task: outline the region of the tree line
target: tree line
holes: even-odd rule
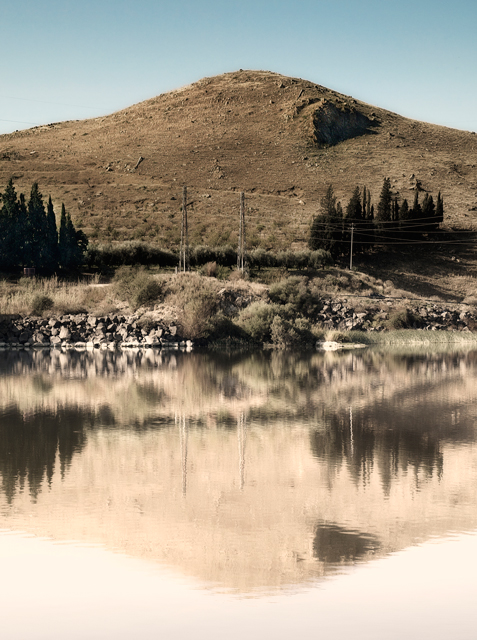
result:
[[[443,199],[439,191],[436,202],[431,194],[425,193],[421,203],[419,199],[419,192],[416,187],[412,207],[405,198],[400,202],[392,192],[390,179],[385,177],[377,208],[372,204],[370,191],[364,186],[362,190],[356,187],[344,211],[334,193],[333,186],[329,186],[324,197],[320,201],[321,212],[312,221],[308,246],[313,250],[321,249],[329,251],[334,258],[348,252],[352,235],[353,241],[353,253],[368,253],[377,245],[402,244],[410,244],[421,241],[437,230],[443,221],[444,213]]]
[[[0,224],[0,268],[4,270],[13,270],[17,268],[32,267],[45,272],[55,272],[58,268],[73,269],[81,265],[88,242],[86,235],[75,228],[69,214],[62,203],[59,230],[57,224],[56,217],[50,195],[46,208],[37,181],[33,183],[28,202],[23,193],[17,194],[11,178],[4,191],[1,195]]]

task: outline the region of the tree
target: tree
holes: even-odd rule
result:
[[[377,210],[376,221],[378,224],[382,223],[391,222],[391,208],[392,198],[391,187],[391,183],[389,178],[385,178],[383,184],[381,192]]]
[[[353,253],[360,253],[362,249],[363,213],[363,209],[361,201],[361,196],[359,187],[356,187],[348,203],[346,210],[345,222],[346,226],[346,231],[343,235],[343,240],[347,245],[350,241],[350,233],[351,225],[353,225]]]
[[[46,223],[46,242],[44,250],[44,266],[53,272],[58,266],[58,236],[56,218],[53,207],[52,201],[50,196],[47,204]]]
[[[59,263],[61,267],[68,269],[77,267],[81,264],[86,247],[88,243],[86,236],[82,231],[76,231],[70,216],[66,211],[64,204],[62,204],[60,223],[58,251],[59,255]]]
[[[18,200],[12,179],[11,178],[2,196],[2,207],[0,211],[0,267],[9,269],[22,263],[22,247],[24,239],[24,227],[25,223],[24,208]]]
[[[426,193],[423,200],[422,209],[422,229],[421,233],[427,233],[431,232],[434,228],[435,224],[435,206],[434,201],[432,195]]]
[[[47,220],[42,195],[39,190],[38,183],[34,182],[31,189],[30,198],[28,202],[27,211],[25,245],[25,261],[28,266],[40,268],[45,267],[45,253],[48,242]]]
[[[437,227],[443,222],[444,214],[443,203],[443,199],[441,195],[441,194],[440,190],[437,197],[437,199],[435,211],[435,223]]]
[[[405,198],[401,204],[399,219],[399,232],[400,240],[404,242],[410,239],[411,235],[409,225],[410,218],[411,214],[407,200]]]
[[[336,201],[336,197],[334,193],[333,187],[330,183],[325,195],[320,202],[320,207],[321,213],[313,219],[310,232],[309,246],[312,250],[323,249],[329,251],[334,258],[340,250],[339,242],[341,241],[342,229],[342,212],[340,203]]]
[[[377,241],[382,240],[386,240],[387,236],[387,231],[392,218],[392,202],[391,183],[389,178],[384,178],[383,185],[378,204],[375,222],[376,226],[379,231],[379,235],[376,239]]]
[[[419,194],[417,188],[415,192],[414,197],[413,205],[410,211],[409,230],[411,239],[418,239],[422,231],[422,210],[421,206],[419,202]]]

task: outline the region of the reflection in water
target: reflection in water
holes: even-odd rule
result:
[[[370,555],[374,553],[379,547],[379,541],[375,536],[347,529],[338,525],[323,523],[317,524],[313,544],[313,551],[316,558],[324,563],[330,564],[351,563]]]
[[[375,352],[306,355],[266,353],[228,355],[149,352],[94,352],[26,351],[15,354],[0,351],[0,512],[3,526],[68,539],[102,543],[135,556],[156,560],[213,583],[246,591],[310,582],[343,566],[404,548],[424,539],[477,528],[477,452],[476,441],[477,352],[404,355]]]
[[[88,424],[94,424],[92,417],[86,410],[71,407],[59,408],[54,412],[48,409],[44,412],[27,414],[14,407],[3,412],[0,427],[0,473],[2,477],[2,488],[9,503],[11,503],[17,489],[23,490],[26,480],[32,498],[35,502],[45,477],[51,483],[57,458],[62,478],[66,469],[70,464],[74,453],[81,451],[85,441],[85,429]]]

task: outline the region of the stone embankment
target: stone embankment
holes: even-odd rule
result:
[[[407,309],[406,326],[408,328],[437,331],[435,330],[473,331],[477,329],[477,314],[472,311],[445,307],[434,304],[426,304],[404,308],[401,302],[381,300],[379,306],[366,307],[360,303],[359,309],[350,301],[344,300],[337,302],[326,300],[316,320],[326,329],[374,331],[380,331],[400,327],[395,324],[398,319],[398,313],[405,314]]]
[[[0,319],[0,348],[42,347],[91,348],[109,349],[134,347],[145,348],[192,348],[193,343],[181,336],[179,327],[173,323],[168,325],[138,315],[124,316],[115,315],[100,317],[82,314],[46,318],[18,316]],[[325,300],[319,314],[311,320],[322,325],[324,329],[347,331],[351,330],[380,331],[399,327],[396,323],[396,316],[399,312],[392,302],[380,301],[377,305],[366,307],[361,302],[359,308],[346,300],[337,301]],[[477,331],[477,314],[469,310],[453,309],[437,305],[422,305],[408,310],[405,320],[407,327],[433,331],[438,330]],[[407,312],[400,307],[402,314]]]
[[[142,320],[139,316],[116,316],[96,317],[82,314],[48,318],[26,317],[17,317],[0,320],[0,348],[37,347],[112,348],[120,347],[191,348],[192,342],[181,339],[176,325],[164,326],[160,324]]]

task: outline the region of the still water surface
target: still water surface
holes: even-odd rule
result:
[[[474,605],[477,587],[477,352],[377,352],[299,355],[268,353],[237,355],[151,352],[0,352],[0,543],[2,640],[80,638],[272,638],[474,638],[477,619]]]

